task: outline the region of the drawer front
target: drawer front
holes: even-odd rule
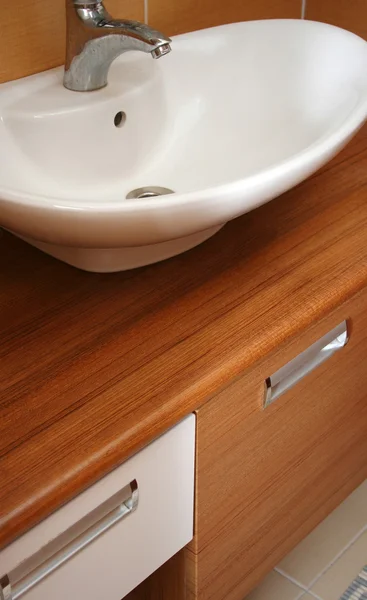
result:
[[[367,293],[364,292],[306,331],[302,336],[274,352],[213,398],[197,411],[197,497],[195,535],[187,553],[189,597],[204,600],[242,600],[268,571],[272,568],[367,476]],[[344,347],[343,320],[347,321],[350,339]],[[273,403],[268,402],[269,392],[263,384],[270,381]],[[328,354],[325,361],[320,359],[325,350]],[[302,353],[301,361],[294,360]]]
[[[194,456],[195,436],[195,416],[191,415],[118,468],[0,552],[0,577],[5,598],[31,600],[64,600],[68,598],[95,600],[120,600],[148,576],[190,541],[193,534]],[[7,590],[7,579],[11,584]]]

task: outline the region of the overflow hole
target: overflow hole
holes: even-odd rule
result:
[[[125,124],[126,120],[126,113],[122,111],[120,111],[115,115],[114,119],[114,123],[115,127],[120,128]]]

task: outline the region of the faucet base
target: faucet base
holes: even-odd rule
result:
[[[64,87],[72,91],[83,92],[97,91],[106,87],[109,69],[113,61],[124,52],[121,48],[121,37],[115,36],[105,37],[100,38],[96,41],[90,41],[86,43],[82,52],[73,58],[69,68],[65,69],[64,78]]]
[[[50,244],[18,236],[25,241],[42,251],[70,265],[82,270],[100,273],[112,273],[132,269],[162,261],[189,250],[202,243],[218,232],[224,225],[220,225],[182,238],[156,244],[136,247],[127,247],[104,249],[94,249],[76,248]]]

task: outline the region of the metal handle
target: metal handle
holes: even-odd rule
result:
[[[343,322],[288,363],[271,376],[266,379],[265,384],[265,390],[264,409],[268,406],[297,383],[306,375],[312,371],[319,365],[332,356],[338,350],[342,348],[347,344],[348,340],[347,321]]]
[[[19,565],[7,574],[0,578],[0,600],[16,600],[88,545],[103,533],[135,510],[138,505],[139,496],[137,480],[133,480],[132,482],[72,526]]]

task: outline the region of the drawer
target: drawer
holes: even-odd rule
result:
[[[193,533],[194,455],[195,447],[195,416],[191,415],[91,487],[0,552],[0,578],[5,600],[45,600],[120,600],[148,576],[190,541]]]
[[[265,357],[225,389],[221,391],[197,411],[197,440],[195,537],[187,552],[189,598],[203,600],[242,600],[269,570],[273,567],[356,487],[367,477],[367,291],[364,292]],[[350,337],[346,343],[345,320]]]

